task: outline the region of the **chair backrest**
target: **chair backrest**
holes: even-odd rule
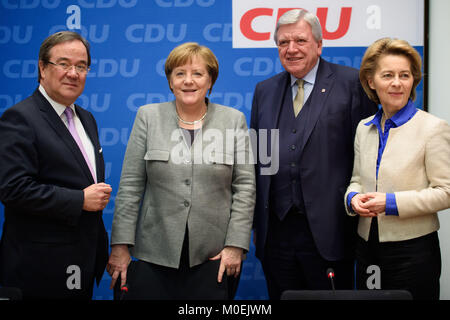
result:
[[[412,296],[410,292],[406,290],[334,290],[286,290],[281,296],[281,300],[412,300]]]
[[[0,287],[0,300],[22,300],[22,293],[20,289],[19,288],[9,287]]]

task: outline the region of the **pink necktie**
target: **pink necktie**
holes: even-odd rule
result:
[[[64,112],[67,118],[68,122],[68,126],[69,130],[83,155],[93,177],[96,181],[94,171],[92,167],[88,157],[86,153],[80,138],[75,127],[73,119],[73,111],[70,107],[66,107],[65,111]]]

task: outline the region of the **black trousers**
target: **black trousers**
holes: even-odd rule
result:
[[[315,245],[311,231],[305,214],[295,209],[291,209],[281,222],[275,214],[271,213],[269,219],[269,228],[267,238],[264,258],[262,264],[266,279],[269,296],[271,300],[278,300],[285,290],[332,290],[331,283],[326,274],[328,268],[333,268],[336,274],[335,283],[336,289],[345,289],[349,290],[353,288],[354,260],[351,258],[347,260],[339,261],[328,261],[322,258]]]
[[[411,293],[414,299],[421,300],[435,300],[439,299],[440,288],[439,281],[441,270],[441,256],[438,236],[437,231],[433,233],[409,240],[392,242],[379,242],[377,220],[372,218],[372,222],[368,242],[358,236],[356,248],[357,268],[357,288],[362,290],[370,288],[376,283],[375,272],[372,268],[368,270],[369,266],[377,266],[379,270],[381,289],[386,290],[394,290],[396,289],[407,290]]]
[[[186,229],[186,235],[184,240],[179,269],[162,266],[141,260],[133,261],[128,270],[127,275],[128,292],[121,295],[120,288],[116,285],[115,292],[115,299],[132,300],[226,300],[233,299],[237,289],[239,278],[229,277],[224,273],[221,284],[217,282],[218,271],[220,264],[220,260],[208,261],[193,267],[189,267],[189,242]],[[117,283],[121,283],[118,279]]]

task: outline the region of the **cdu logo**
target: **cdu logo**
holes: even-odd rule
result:
[[[170,8],[171,7],[182,7],[184,8],[189,7],[195,4],[196,4],[201,7],[209,7],[215,4],[215,0],[155,0],[156,4],[160,7]]]
[[[25,26],[16,25],[14,26],[0,26],[0,44],[6,44],[12,42],[18,44],[26,44],[30,42],[32,38],[33,32],[33,26],[29,25]]]
[[[131,24],[125,31],[125,35],[127,40],[132,43],[151,43],[158,42],[162,41],[166,39],[170,42],[179,42],[183,41],[186,37],[187,31],[187,24],[182,24],[178,25],[172,24],[165,25],[159,24]]]

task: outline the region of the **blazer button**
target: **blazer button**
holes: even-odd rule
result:
[[[184,206],[187,207],[189,207],[190,204],[189,201],[185,200],[184,202]]]

